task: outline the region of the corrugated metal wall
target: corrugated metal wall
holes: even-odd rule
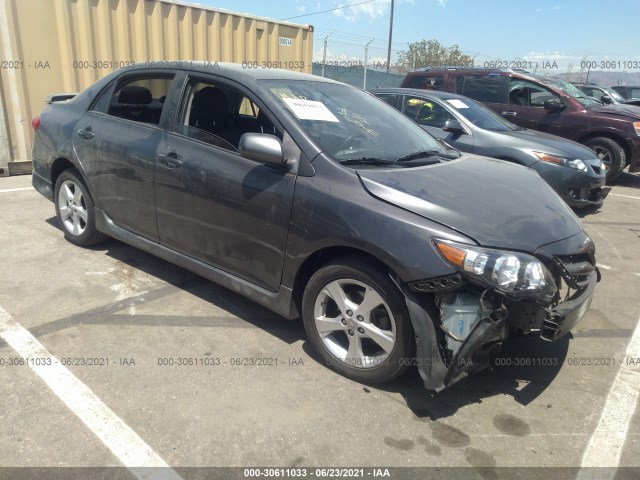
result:
[[[29,160],[32,139],[31,118],[40,111],[47,93],[78,92],[109,72],[130,62],[169,60],[202,60],[232,62],[258,62],[311,73],[313,37],[313,27],[247,16],[223,10],[192,5],[176,0],[0,0],[0,86],[4,94],[4,111],[9,138],[11,161]],[[0,128],[2,128],[2,116],[0,111]]]

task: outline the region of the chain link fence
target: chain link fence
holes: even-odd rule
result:
[[[329,32],[324,35],[324,40],[319,40],[314,51],[312,73],[316,75],[342,82],[363,89],[368,89],[388,87],[399,87],[405,75],[394,70],[392,66],[387,69],[387,49],[381,40],[373,39],[368,40],[362,39],[352,40],[344,34]],[[392,49],[392,65],[398,50]]]

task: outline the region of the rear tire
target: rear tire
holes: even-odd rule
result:
[[[608,183],[616,179],[622,172],[626,165],[626,157],[624,149],[615,141],[609,138],[603,137],[595,137],[585,142],[585,145],[592,149],[607,167],[606,181]]]
[[[107,238],[95,228],[95,217],[94,204],[87,187],[76,169],[70,168],[60,174],[56,182],[54,192],[54,200],[57,218],[67,240],[75,245],[86,247],[96,244]]]
[[[312,345],[330,367],[348,378],[365,383],[379,383],[388,381],[401,375],[409,365],[415,349],[415,339],[403,296],[384,271],[357,257],[344,257],[319,269],[309,280],[303,296],[302,313],[305,329]]]

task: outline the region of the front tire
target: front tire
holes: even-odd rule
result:
[[[608,183],[616,179],[622,172],[626,165],[626,157],[624,149],[615,141],[609,138],[603,137],[597,137],[589,140],[584,144],[592,149],[607,167],[606,181]]]
[[[66,239],[75,245],[87,247],[103,241],[106,237],[95,228],[95,214],[93,201],[86,186],[79,173],[76,169],[69,169],[62,172],[56,182],[54,192],[54,200],[57,217]]]
[[[319,269],[309,280],[303,296],[302,313],[304,325],[310,342],[330,367],[347,377],[363,383],[382,383],[397,377],[406,370],[414,353],[415,341],[404,299],[395,285],[384,271],[359,258],[347,257]]]

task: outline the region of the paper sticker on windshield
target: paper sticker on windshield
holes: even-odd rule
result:
[[[285,103],[296,116],[301,120],[316,120],[332,122],[340,122],[333,114],[322,102],[302,99],[286,98],[281,98]]]
[[[464,102],[458,99],[449,99],[446,101],[455,107],[455,108],[460,109],[465,108],[469,108]]]

